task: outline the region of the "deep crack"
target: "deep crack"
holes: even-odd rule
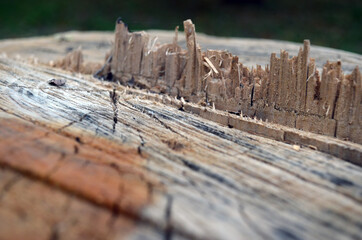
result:
[[[3,187],[0,192],[0,202],[2,199],[11,188],[20,180],[20,176],[19,175],[15,175],[17,176],[12,177]]]
[[[171,195],[167,195],[167,203],[165,213],[166,226],[164,234],[164,240],[170,240],[172,237],[173,229],[171,221],[172,208],[173,202],[173,197]]]
[[[119,97],[117,93],[116,94],[116,90],[114,87],[113,91],[110,91],[110,97],[113,110],[113,121],[112,132],[115,133],[116,129],[116,125],[118,121],[117,116],[118,118],[118,110],[117,103],[119,99]]]
[[[82,115],[79,120],[77,120],[73,121],[58,129],[58,133],[59,132],[65,129],[66,128],[71,126],[76,123],[81,122],[82,122],[83,119],[89,116],[88,114],[90,113],[86,113]]]
[[[52,175],[53,174],[63,165],[64,160],[66,156],[67,155],[63,152],[61,152],[61,154],[55,165],[47,174],[45,178],[45,179],[49,179]]]

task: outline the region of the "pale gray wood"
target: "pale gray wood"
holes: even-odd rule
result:
[[[4,58],[0,58],[0,100],[2,113],[51,128],[60,133],[77,132],[80,139],[88,135],[109,139],[115,142],[138,150],[140,155],[147,159],[145,169],[165,186],[165,191],[154,189],[153,194],[155,201],[141,212],[139,220],[142,225],[130,238],[146,237],[151,230],[149,239],[168,236],[203,239],[359,239],[362,233],[362,173],[359,167],[326,154],[303,147],[297,151],[293,146],[226,127],[154,101],[139,98],[127,93],[125,87],[106,82],[102,82],[89,76],[73,74],[47,67],[33,65]],[[117,102],[117,124],[113,119],[116,114],[109,94],[115,88],[120,98]],[[66,85],[61,87],[51,86],[46,82],[53,77],[67,79]]]
[[[59,70],[33,63],[45,63],[62,57],[71,50],[82,46],[86,61],[103,62],[106,53],[111,47],[113,33],[93,32],[84,33],[70,32],[52,36],[0,41],[0,118],[19,118],[46,127],[62,134],[77,133],[80,139],[86,136],[109,139],[119,144],[138,150],[139,154],[147,160],[143,167],[153,177],[162,183],[164,190],[152,189],[154,201],[143,209],[138,218],[139,223],[128,239],[158,239],[162,238],[185,239],[360,239],[362,235],[362,175],[361,168],[330,155],[304,147],[300,148],[226,127],[216,123],[163,104],[136,96],[123,87],[100,81],[91,77]],[[263,65],[269,62],[270,53],[283,49],[295,56],[301,44],[268,40],[219,38],[198,34],[198,41],[204,49],[226,49],[239,56],[240,60],[248,66]],[[362,57],[356,54],[314,46],[312,41],[311,52],[319,68],[328,60],[342,60],[344,69],[348,73],[357,65],[361,67]],[[148,31],[154,36],[159,36],[159,42],[170,42],[174,32]],[[63,87],[50,86],[47,81],[53,78],[67,79]],[[110,94],[115,89],[120,98],[114,107]],[[180,34],[179,42],[184,45],[184,37]],[[113,121],[117,107],[117,124]]]

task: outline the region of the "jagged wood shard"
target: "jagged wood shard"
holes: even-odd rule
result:
[[[165,93],[175,96],[182,97],[188,101],[196,103],[204,102],[220,110],[244,114],[246,116],[263,120],[307,131],[352,141],[358,143],[362,143],[361,124],[361,74],[357,66],[352,74],[344,75],[341,68],[341,62],[328,62],[324,65],[321,75],[315,64],[315,60],[309,57],[310,47],[310,40],[305,40],[302,48],[300,48],[298,56],[290,58],[288,52],[282,50],[279,58],[275,53],[271,53],[270,64],[263,68],[259,65],[255,68],[249,69],[239,62],[237,57],[226,51],[214,50],[202,51],[196,40],[195,25],[189,20],[185,20],[184,27],[187,50],[182,49],[177,43],[177,28],[173,43],[158,45],[155,39],[150,39],[147,33],[143,32],[130,33],[126,25],[121,21],[117,22],[114,46],[112,53],[112,60],[100,75],[106,76],[112,74],[117,81],[126,84],[132,79],[136,84],[156,92]]]
[[[76,49],[70,52],[63,58],[59,59],[55,61],[50,61],[49,65],[53,67],[61,68],[65,70],[73,72],[77,72],[85,74],[95,74],[97,70],[101,68],[101,66],[99,63],[89,62],[84,63],[83,56],[83,54],[81,48]]]

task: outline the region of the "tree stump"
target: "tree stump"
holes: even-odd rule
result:
[[[70,32],[47,37],[7,40],[0,41],[0,239],[360,239],[362,235],[362,196],[361,145],[324,136],[265,125],[269,135],[255,126],[263,125],[247,118],[240,130],[192,112],[192,104],[179,106],[180,100],[169,100],[163,96],[97,79],[90,75],[69,72],[43,64],[63,57],[69,52],[81,46],[86,61],[102,65],[106,52],[110,50],[113,33],[95,32]],[[282,48],[295,54],[300,45],[287,42],[249,39],[227,39],[199,35],[199,41],[204,48],[228,49],[247,65],[264,64],[269,61],[269,54]],[[327,60],[342,59],[344,71],[350,71],[357,65],[361,66],[362,56],[337,50],[311,46],[318,68]],[[169,42],[173,37],[173,32],[150,31],[150,35],[158,35],[161,42]],[[49,85],[51,79],[67,80],[63,86]],[[289,133],[289,143],[283,142],[279,135]],[[207,110],[220,117],[224,114]],[[185,40],[181,37],[179,43],[185,45]]]

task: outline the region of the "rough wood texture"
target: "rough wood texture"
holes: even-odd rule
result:
[[[123,84],[131,83],[156,92],[184,98],[188,101],[195,103],[204,102],[210,105],[215,105],[216,109],[237,113],[242,115],[291,127],[306,131],[339,138],[362,144],[361,126],[362,122],[361,104],[362,100],[362,83],[361,74],[357,66],[350,75],[344,75],[340,61],[324,63],[322,73],[316,68],[315,59],[309,57],[310,47],[310,42],[306,39],[297,56],[289,58],[288,52],[282,50],[279,59],[274,52],[270,58],[270,64],[263,68],[259,65],[254,68],[250,69],[239,62],[237,57],[227,51],[215,50],[202,51],[196,40],[195,25],[189,20],[184,21],[184,27],[187,50],[183,50],[177,43],[177,37],[175,42],[158,45],[144,32],[137,32],[129,33],[127,25],[118,19],[116,26],[114,46],[105,67],[97,75],[106,79],[119,81]]]
[[[95,79],[91,76],[64,71],[47,66],[24,61],[26,53],[18,48],[21,59],[12,59],[15,47],[11,49],[9,42],[0,43],[1,52],[9,46],[8,58],[0,57],[0,238],[11,239],[80,239],[191,239],[359,239],[362,234],[362,175],[361,168],[331,155],[303,146],[292,145],[247,133],[187,112],[201,107],[179,100],[171,100],[171,104],[167,103],[169,98]],[[59,44],[59,38],[44,38],[36,44],[37,40],[18,40],[28,46],[26,52],[38,53],[40,46],[49,46],[46,51],[53,50],[53,54],[48,58],[44,53],[42,62],[63,57],[65,48],[83,46],[85,61],[92,61],[91,57],[103,39],[84,37],[91,35],[74,34],[73,38]],[[297,131],[285,135],[291,139],[317,136],[314,141],[325,142],[327,147],[339,145],[358,149],[360,145]],[[66,85],[60,87],[48,85],[48,80],[53,78],[67,79]],[[222,114],[208,106],[203,114]],[[256,120],[246,119],[241,122],[247,124]],[[275,129],[275,139],[279,136],[279,129]],[[103,61],[103,57],[93,61]]]

